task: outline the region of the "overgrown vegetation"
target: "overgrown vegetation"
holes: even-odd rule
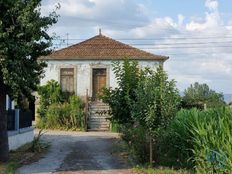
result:
[[[126,60],[122,64],[114,63],[114,69],[119,86],[115,89],[104,90],[102,98],[104,102],[108,103],[112,109],[112,123],[117,126],[117,130],[121,132],[122,138],[126,143],[131,156],[135,162],[142,164],[147,163],[152,155],[154,164],[179,169],[187,169],[196,173],[202,174],[207,173],[217,173],[228,174],[232,172],[232,150],[231,146],[232,136],[232,118],[232,110],[228,108],[222,108],[224,105],[222,95],[211,90],[206,84],[201,85],[197,83],[186,91],[181,103],[181,98],[178,94],[178,91],[173,80],[168,80],[168,76],[160,65],[156,70],[146,69],[139,70],[137,62]],[[181,106],[188,108],[198,107],[190,110],[181,110]],[[208,108],[215,107],[214,109],[203,110],[205,102]],[[186,105],[182,104],[184,100]],[[192,102],[193,105],[188,105]],[[155,172],[155,170],[150,171]]]
[[[232,173],[232,151],[231,147],[232,133],[232,110],[228,108],[221,108],[219,109],[211,109],[204,111],[200,111],[196,109],[188,110],[183,110],[179,111],[176,117],[171,124],[169,129],[167,132],[166,137],[163,138],[163,142],[161,147],[166,153],[166,157],[173,160],[178,159],[178,163],[182,166],[194,167],[198,173],[206,174],[215,173]]]
[[[84,129],[84,104],[78,96],[73,95],[66,92],[62,92],[60,85],[56,81],[52,80],[48,81],[46,85],[42,86],[39,87],[38,93],[40,96],[40,106],[38,110],[39,116],[40,114],[40,119],[37,125],[37,127],[41,128],[52,129],[76,130],[80,130]]]
[[[103,95],[101,97],[105,103],[107,103],[110,105],[112,114],[112,120],[120,124],[130,123],[132,124],[133,122],[131,110],[131,103],[132,101],[136,101],[136,97],[135,90],[137,87],[139,79],[139,75],[138,62],[134,61],[130,61],[126,58],[122,65],[120,62],[114,62],[113,65],[113,70],[116,76],[117,81],[118,85],[118,88],[114,89],[109,89],[105,88],[103,91]]]
[[[155,140],[160,129],[166,127],[171,119],[175,114],[177,112],[180,99],[178,92],[175,86],[175,82],[173,80],[169,81],[167,74],[163,70],[162,66],[159,66],[156,71],[149,69],[139,70],[137,62],[126,59],[122,64],[118,62],[114,64],[114,70],[119,87],[115,89],[104,89],[102,100],[109,104],[112,110],[112,120],[122,125],[122,137],[127,143],[135,159],[141,162],[147,162],[149,158],[148,154],[149,150],[152,157],[152,150],[151,144],[149,147],[148,142],[152,143],[151,141]]]

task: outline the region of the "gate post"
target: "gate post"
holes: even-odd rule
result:
[[[19,109],[15,109],[15,129],[19,134],[20,124],[19,122],[21,121],[19,121],[20,111]]]

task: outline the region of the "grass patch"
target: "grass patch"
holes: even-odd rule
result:
[[[157,167],[153,168],[155,167],[145,166],[140,166],[138,165],[134,167],[134,170],[135,174],[194,174],[191,172],[183,169],[177,170],[165,167]]]
[[[35,136],[33,141],[22,146],[15,150],[10,151],[10,157],[9,161],[4,163],[0,163],[0,174],[14,174],[17,168],[21,167],[23,165],[30,164],[30,163],[38,161],[47,150],[49,146],[49,144],[45,142],[44,142],[40,139],[42,135],[42,129],[37,136]]]

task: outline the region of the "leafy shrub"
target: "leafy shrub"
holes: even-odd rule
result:
[[[121,125],[119,124],[115,121],[111,120],[111,132],[121,132]]]
[[[131,156],[136,163],[147,163],[149,159],[149,140],[147,134],[147,130],[143,127],[140,125],[134,125],[134,126],[126,124],[121,126],[121,137],[126,143]]]
[[[60,86],[57,81],[51,80],[46,85],[39,87],[40,101],[40,107],[38,111],[38,112],[40,116],[40,120],[37,124],[38,129],[39,128],[61,129],[69,130],[68,129],[76,130],[85,128],[84,127],[84,104],[79,97],[66,92],[62,92]]]
[[[78,96],[71,96],[68,102],[66,102],[59,104],[53,104],[49,106],[47,111],[45,119],[43,119],[44,124],[43,126],[44,128],[57,129],[63,129],[67,130],[71,129],[74,130],[83,129],[84,127],[84,105]]]
[[[140,70],[138,68],[138,62],[125,59],[121,65],[118,61],[114,66],[114,70],[118,84],[118,88],[114,89],[104,89],[102,100],[110,105],[112,113],[112,121],[123,125],[127,124],[126,131],[122,131],[124,139],[128,144],[130,148],[137,160],[145,162],[148,158],[147,147],[149,143],[147,139],[148,136],[151,142],[152,138],[156,139],[157,130],[167,126],[169,122],[174,116],[178,110],[179,101],[180,101],[179,93],[175,85],[175,81],[173,80],[169,81],[167,73],[163,70],[162,66],[159,66],[156,71],[150,69]],[[137,139],[132,138],[137,136]],[[150,149],[151,153],[154,150]],[[134,128],[135,124],[137,128]]]
[[[192,118],[191,116],[182,116],[179,111],[177,115],[174,119],[169,125],[168,127],[159,130],[158,136],[157,139],[157,147],[158,159],[159,165],[162,165],[177,168],[192,168],[193,164],[191,160],[189,160],[193,155],[192,151],[190,149],[194,148],[193,147],[192,143],[190,141],[191,135],[188,128],[188,125]]]
[[[136,61],[130,61],[129,59],[125,58],[125,59],[121,65],[120,62],[114,62],[113,66],[113,70],[116,76],[117,81],[118,85],[118,88],[114,89],[110,89],[104,88],[103,93],[100,97],[102,98],[105,103],[108,103],[111,109],[112,115],[112,120],[113,120],[120,124],[130,123],[134,121],[133,120],[131,116],[130,102],[136,100],[135,95],[135,90],[137,86],[139,79],[139,75],[138,62]]]
[[[136,101],[131,101],[132,115],[134,119],[140,124],[144,126],[150,134],[156,134],[157,130],[162,127],[166,127],[169,123],[172,118],[174,117],[178,110],[180,99],[179,93],[174,80],[168,80],[168,74],[164,71],[162,66],[159,66],[156,71],[151,71],[153,70],[147,69],[141,72],[139,81],[138,86],[135,90]]]
[[[46,85],[38,87],[38,93],[40,97],[38,112],[41,118],[45,117],[48,107],[53,103],[61,103],[63,95],[62,96],[62,91],[60,86],[58,82],[54,80],[50,80],[52,81],[48,81]]]

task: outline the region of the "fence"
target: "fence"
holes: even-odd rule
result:
[[[15,117],[15,110],[8,110],[7,115],[7,129],[10,131],[15,130],[15,123],[16,125],[15,120],[16,122]]]
[[[7,125],[8,131],[19,131],[19,129],[27,128],[32,126],[32,120],[33,114],[32,116],[32,111],[28,110],[22,110],[16,109],[14,110],[8,110],[7,113]]]

